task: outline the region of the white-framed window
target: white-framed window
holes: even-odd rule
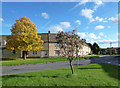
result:
[[[58,46],[58,43],[54,44],[57,46]]]
[[[37,51],[33,51],[33,55],[36,55],[37,53]]]
[[[60,54],[60,51],[59,50],[55,50],[55,54],[58,55]]]
[[[6,43],[2,42],[2,46],[6,45],[4,44]]]

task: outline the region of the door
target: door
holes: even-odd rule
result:
[[[41,51],[41,57],[45,57],[45,53],[47,53],[45,51]]]

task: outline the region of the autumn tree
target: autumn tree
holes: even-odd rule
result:
[[[71,31],[73,32],[65,32],[61,31],[57,33],[56,38],[56,39],[58,43],[59,48],[61,49],[60,54],[65,57],[67,57],[67,58],[69,61],[72,73],[73,75],[74,72],[72,62],[73,58],[77,57],[78,56],[77,52],[79,52],[79,51],[82,47],[83,41],[82,43],[82,39],[81,41],[80,38],[76,33],[75,35],[75,30]]]
[[[23,57],[25,61],[26,59],[26,55],[28,51],[37,51],[43,49],[42,44],[43,46],[43,41],[41,40],[41,36],[39,35],[37,35],[37,29],[35,24],[31,21],[30,20],[30,19],[24,16],[25,17],[23,17],[18,20],[16,20],[16,22],[12,27],[11,32],[12,32],[10,36],[7,37],[7,42],[6,46],[8,50],[18,50],[23,52]]]

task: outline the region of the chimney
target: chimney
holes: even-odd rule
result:
[[[50,35],[50,30],[48,32]]]

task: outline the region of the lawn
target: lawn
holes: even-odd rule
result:
[[[2,66],[7,66],[16,65],[29,64],[43,63],[54,62],[63,61],[67,61],[67,58],[34,58],[30,59],[32,58],[27,58],[27,60],[24,60],[20,58],[18,58],[14,60],[7,60],[3,61],[5,60],[1,61],[0,62],[2,62]],[[86,59],[99,57],[99,55],[97,55],[93,56],[81,57],[78,59]],[[73,59],[76,60],[76,58]]]
[[[109,64],[102,63],[100,64],[83,65],[81,66],[74,66],[74,71],[76,72],[72,75],[69,67],[59,69],[49,70],[40,71],[36,72],[24,73],[17,74],[4,76],[2,78],[2,86],[118,86],[118,66],[113,65]]]

